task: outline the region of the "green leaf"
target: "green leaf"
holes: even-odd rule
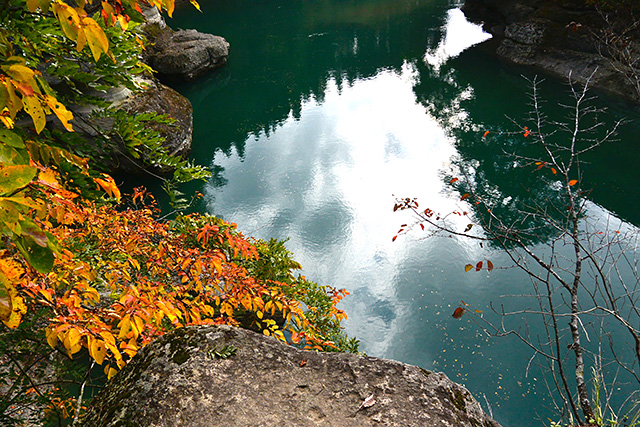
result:
[[[22,165],[27,164],[29,159],[24,157],[19,151],[14,148],[4,144],[0,144],[0,164],[5,165]]]
[[[36,224],[29,219],[21,221],[21,226],[22,230],[21,235],[30,237],[38,246],[43,247],[47,247],[47,237],[44,231]]]
[[[53,268],[54,258],[53,252],[47,247],[39,246],[31,237],[22,237],[15,242],[17,247],[30,265],[41,273],[48,273]]]
[[[17,235],[20,235],[22,230],[19,221],[19,212],[15,205],[9,201],[5,199],[0,200],[0,222],[4,223],[11,231]]]
[[[0,142],[9,146],[17,148],[24,148],[25,146],[22,138],[12,131],[5,129],[0,129]]]
[[[37,172],[37,168],[26,165],[12,165],[8,166],[0,167],[0,194],[9,194],[29,184],[35,176]]]

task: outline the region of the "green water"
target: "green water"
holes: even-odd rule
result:
[[[349,316],[345,324],[348,333],[361,339],[361,351],[441,371],[466,386],[503,426],[538,426],[550,416],[545,380],[534,360],[527,372],[531,351],[511,338],[487,339],[468,318],[453,319],[450,314],[462,299],[489,313],[488,304],[506,302],[502,295],[526,293],[530,281],[514,270],[464,274],[463,265],[472,260],[489,258],[497,265],[510,265],[504,254],[468,242],[449,239],[421,239],[418,233],[390,241],[406,217],[392,211],[395,196],[418,197],[424,207],[445,211],[458,207],[457,196],[446,190],[446,177],[458,161],[472,166],[483,185],[502,197],[530,197],[524,188],[543,193],[530,170],[514,170],[494,137],[480,138],[485,129],[495,133],[512,125],[507,116],[520,120],[529,112],[527,77],[532,79],[536,72],[502,63],[484,45],[458,51],[482,39],[479,30],[464,24],[455,2],[440,0],[283,1],[215,0],[202,3],[204,13],[180,10],[169,25],[222,35],[231,43],[229,65],[191,84],[177,87],[194,105],[194,160],[215,170],[215,178],[197,189],[206,195],[201,208],[235,222],[250,236],[285,238],[310,279],[351,291],[343,306]],[[629,118],[616,143],[599,150],[585,167],[586,186],[593,187],[588,210],[595,216],[613,215],[631,229],[640,224],[640,200],[636,195],[640,175],[638,142],[640,110],[601,97],[597,102],[611,108],[605,119]],[[550,116],[565,114],[558,104],[568,102],[566,82],[548,77],[540,89]],[[516,301],[510,306],[517,307],[527,302]]]

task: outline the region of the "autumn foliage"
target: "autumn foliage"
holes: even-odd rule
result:
[[[236,230],[236,226],[210,216],[192,215],[173,222],[160,222],[154,216],[153,207],[146,206],[118,211],[109,205],[98,207],[95,203],[84,202],[76,204],[54,205],[42,220],[44,228],[53,235],[60,248],[50,272],[41,274],[20,259],[19,252],[14,248],[3,250],[1,262],[3,275],[20,298],[15,300],[11,318],[5,323],[15,327],[28,306],[43,306],[50,310],[52,316],[46,330],[47,341],[51,346],[62,345],[70,357],[84,349],[111,376],[152,339],[176,327],[204,324],[240,324],[234,315],[239,312],[255,313],[262,333],[286,341],[284,330],[289,330],[297,343],[303,342],[304,347],[321,349],[325,346],[334,346],[309,322],[299,301],[301,294],[288,292],[291,285],[283,282],[263,281],[249,275],[242,263],[254,260],[258,257],[257,249]],[[133,202],[140,203],[145,194],[140,190],[133,197]],[[286,322],[279,326],[273,318],[278,311]],[[345,315],[334,306],[333,316],[341,320]]]

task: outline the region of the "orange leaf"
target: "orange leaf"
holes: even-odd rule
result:
[[[458,178],[453,178],[448,182],[451,184],[459,180]]]
[[[569,186],[573,186],[578,183],[578,180],[570,180],[569,182]]]
[[[494,267],[493,263],[489,260],[487,260],[487,269],[488,271],[492,271],[494,268]]]
[[[480,271],[482,269],[483,263],[482,261],[481,261],[477,263],[475,269],[476,267],[476,271]]]
[[[462,201],[470,197],[470,194],[468,193],[466,193],[462,195],[460,200]]]
[[[551,168],[551,170],[554,175],[558,173],[557,172],[555,168]]]
[[[484,138],[491,132],[489,131],[485,131],[483,135],[483,139]]]
[[[473,265],[472,264],[468,264],[466,265],[465,266],[465,272],[468,272],[473,269]]]

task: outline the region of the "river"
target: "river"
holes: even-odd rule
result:
[[[487,338],[467,316],[455,320],[451,315],[462,299],[491,317],[490,303],[522,305],[505,295],[526,293],[531,281],[515,269],[464,273],[464,265],[479,259],[491,259],[495,266],[511,265],[502,252],[462,239],[438,238],[424,239],[418,231],[391,240],[407,217],[393,210],[395,197],[417,197],[422,206],[444,212],[460,207],[459,195],[447,185],[459,162],[470,163],[493,191],[505,198],[528,198],[527,188],[535,185],[532,171],[512,168],[495,136],[502,130],[514,128],[510,118],[522,120],[530,109],[528,94],[535,71],[501,62],[480,44],[490,36],[465,20],[457,2],[440,0],[212,0],[202,3],[203,14],[190,10],[178,10],[169,25],[223,35],[231,44],[228,66],[177,88],[194,106],[194,161],[213,168],[215,176],[198,190],[206,195],[201,209],[237,223],[246,235],[287,240],[309,279],[350,291],[342,306],[350,317],[344,323],[347,333],[360,339],[361,349],[369,355],[393,359],[441,371],[466,386],[503,427],[539,426],[554,418],[544,378],[530,350],[512,338]],[[640,176],[638,143],[640,110],[601,96],[595,102],[610,109],[603,118],[610,123],[623,116],[629,119],[615,143],[598,151],[584,167],[585,185],[590,186],[589,212],[596,216],[610,217],[632,231],[640,222],[640,199],[636,194]],[[561,119],[564,113],[558,104],[569,102],[567,82],[547,76],[540,89],[548,115]],[[545,235],[531,245],[544,245]]]

